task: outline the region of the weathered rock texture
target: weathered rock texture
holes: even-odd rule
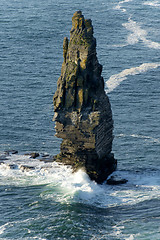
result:
[[[61,74],[57,84],[57,90],[54,96],[54,108],[55,114],[54,119],[56,122],[56,136],[63,139],[60,153],[56,157],[57,160],[67,164],[72,165],[74,169],[85,168],[91,179],[93,179],[99,183],[103,182],[116,168],[116,161],[112,153],[113,129],[113,124],[111,108],[108,98],[104,91],[104,81],[101,75],[102,67],[99,63],[96,54],[96,40],[93,36],[93,29],[91,20],[85,20],[80,10],[73,15],[72,22],[72,28],[70,32],[70,41],[66,38],[64,38],[63,47],[63,53],[64,61],[62,65]]]

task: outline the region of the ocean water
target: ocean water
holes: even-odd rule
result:
[[[0,239],[6,240],[19,239],[46,239],[106,240],[160,240],[160,130],[159,126],[160,112],[160,22],[159,18],[160,6],[160,0],[119,0],[91,0],[87,1],[41,0],[0,0],[0,145]],[[94,35],[97,40],[97,53],[99,61],[103,66],[103,75],[105,82],[105,88],[111,103],[114,121],[114,134],[113,151],[118,162],[117,171],[113,174],[129,180],[125,185],[111,186],[105,184],[99,185],[91,181],[82,169],[73,174],[71,168],[55,163],[46,163],[37,159],[32,159],[26,153],[35,151],[44,154],[54,155],[58,153],[61,141],[54,136],[53,107],[52,100],[60,72],[63,59],[62,46],[64,36],[69,37],[72,15],[77,10],[81,10],[86,18],[91,18],[94,26]],[[5,150],[18,150],[18,154],[5,155]],[[24,170],[23,164],[33,168]]]

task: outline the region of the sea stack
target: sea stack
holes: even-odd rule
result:
[[[96,51],[96,40],[93,36],[93,30],[92,21],[89,19],[85,20],[80,10],[74,13],[72,20],[72,28],[70,32],[70,41],[65,36],[63,44],[63,53],[64,61],[62,65],[61,74],[58,80],[56,91],[53,98],[55,115],[54,115],[56,134],[57,138],[62,138],[60,153],[54,158],[60,162],[72,166],[74,170],[81,168],[85,169],[90,178],[98,183],[102,183],[116,168],[117,163],[112,152],[113,130],[113,123],[111,107],[108,97],[104,90],[104,78],[101,76],[102,68],[98,61]]]

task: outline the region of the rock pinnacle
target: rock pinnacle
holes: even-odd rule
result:
[[[111,107],[108,97],[104,90],[104,78],[101,76],[102,68],[98,61],[96,51],[96,40],[93,35],[93,30],[92,21],[84,19],[81,10],[74,13],[72,19],[72,28],[70,32],[70,41],[65,36],[63,43],[63,53],[64,61],[62,65],[61,74],[57,83],[57,89],[53,98],[55,115],[54,116],[56,132],[57,137],[62,138],[62,142],[60,152],[55,158],[58,161],[72,166],[74,170],[81,168],[85,169],[90,178],[101,184],[116,168],[116,161],[112,152],[113,130],[113,123]]]

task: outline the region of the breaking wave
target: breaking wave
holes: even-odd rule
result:
[[[160,193],[160,184],[159,173],[135,173],[127,171],[116,171],[111,175],[116,175],[121,178],[125,178],[128,179],[128,183],[124,185],[112,186],[104,184],[100,185],[90,180],[87,174],[82,170],[80,170],[73,174],[71,168],[54,162],[52,163],[45,163],[41,161],[33,159],[30,159],[24,155],[16,155],[8,157],[8,159],[4,162],[0,164],[0,179],[5,182],[6,190],[7,192],[7,186],[13,185],[18,186],[28,186],[43,185],[42,191],[40,195],[42,199],[48,199],[63,203],[77,202],[81,202],[86,204],[98,206],[106,208],[111,206],[130,205],[135,204],[142,201],[151,199],[156,196]],[[21,167],[27,162],[28,167],[32,167],[25,170]],[[0,231],[3,232],[4,228],[1,228]]]
[[[144,63],[137,67],[129,68],[131,69],[126,69],[119,73],[111,76],[107,82],[106,83],[107,90],[105,91],[108,93],[112,91],[117,87],[121,84],[120,83],[127,79],[127,76],[132,75],[136,75],[142,73],[143,73],[152,69],[156,69],[156,68],[160,67],[160,62],[156,62],[158,63]]]

